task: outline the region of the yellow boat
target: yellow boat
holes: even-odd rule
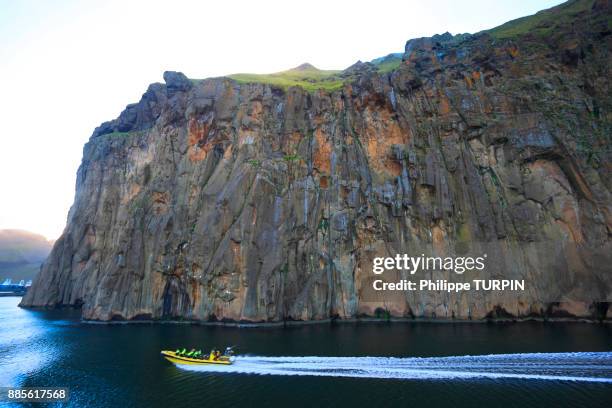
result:
[[[193,358],[178,354],[174,351],[166,350],[162,350],[161,354],[169,361],[176,364],[203,365],[208,364],[227,365],[231,365],[233,362],[229,355],[221,355],[215,358],[213,352],[206,358]]]

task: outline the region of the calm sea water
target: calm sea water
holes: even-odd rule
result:
[[[78,310],[31,311],[17,308],[20,298],[0,298],[0,386],[68,386],[72,392],[68,407],[206,407],[260,406],[264,407],[357,406],[465,407],[482,406],[511,407],[612,406],[612,329],[609,325],[524,323],[518,324],[346,324],[305,326],[290,328],[233,328],[162,324],[111,325],[81,323]],[[159,357],[159,350],[181,347],[222,347],[229,344],[239,345],[242,355],[231,367],[180,368]]]

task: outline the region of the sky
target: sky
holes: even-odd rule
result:
[[[407,40],[449,31],[453,34],[477,32],[558,4],[560,0],[366,1],[215,1],[88,1],[60,0],[54,1],[0,0],[0,163],[0,229],[25,229],[56,240],[65,227],[67,214],[74,197],[76,172],[81,160],[83,146],[100,123],[117,117],[127,104],[137,102],[149,83],[161,81],[164,70],[182,71],[190,78],[203,78],[241,72],[264,73],[281,71],[308,62],[321,69],[344,69],[358,60],[366,61],[394,52],[402,52]]]

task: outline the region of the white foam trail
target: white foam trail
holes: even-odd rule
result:
[[[238,356],[233,364],[228,366],[210,365],[195,366],[177,364],[181,369],[211,373],[233,373],[267,375],[290,375],[369,378],[408,379],[517,379],[612,383],[612,352],[582,352],[578,353],[544,353],[415,358],[373,357],[320,357],[316,356],[294,357]]]

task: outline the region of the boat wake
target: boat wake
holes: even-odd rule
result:
[[[181,369],[212,373],[233,373],[267,375],[349,377],[424,380],[447,379],[517,379],[612,383],[612,352],[580,352],[576,353],[543,353],[414,358],[370,357],[320,357],[316,356],[292,357],[238,356],[231,366],[220,366],[208,365],[198,366],[177,364]]]

